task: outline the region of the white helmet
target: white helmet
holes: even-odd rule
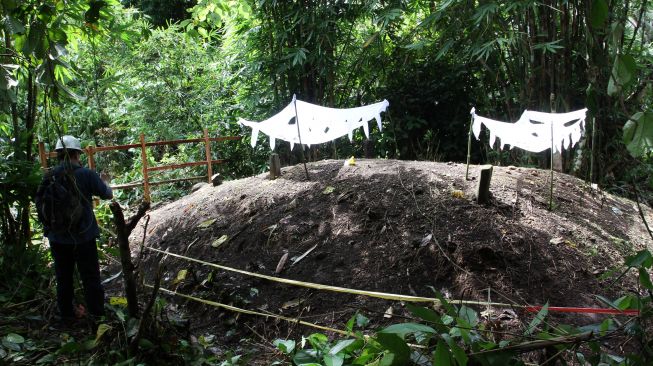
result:
[[[57,140],[55,151],[59,151],[64,149],[82,151],[81,144],[79,140],[73,136],[69,135],[65,135],[60,139]]]

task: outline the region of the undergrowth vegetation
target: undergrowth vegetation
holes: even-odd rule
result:
[[[355,314],[344,326],[347,336],[314,333],[298,339],[278,339],[270,341],[278,350],[279,354],[255,355],[245,347],[217,355],[211,349],[216,335],[195,337],[188,334],[188,324],[166,310],[166,300],[150,297],[146,311],[140,319],[127,316],[125,298],[112,297],[107,305],[108,315],[95,323],[82,320],[77,324],[68,324],[70,331],[52,331],[49,320],[43,314],[52,313],[41,300],[48,296],[46,286],[37,297],[39,306],[17,304],[5,297],[0,298],[2,304],[12,304],[0,319],[0,332],[3,336],[0,348],[0,359],[17,364],[54,364],[69,363],[126,365],[147,364],[245,365],[252,358],[274,365],[330,366],[337,365],[460,365],[524,365],[528,362],[625,366],[630,365],[646,365],[653,361],[653,340],[650,332],[653,326],[653,284],[648,271],[653,267],[653,257],[647,249],[626,258],[622,267],[613,269],[605,277],[616,282],[631,270],[639,274],[639,288],[631,293],[613,301],[597,296],[608,307],[618,310],[639,310],[639,316],[611,316],[598,323],[579,327],[559,322],[549,317],[548,305],[544,305],[529,323],[507,324],[500,319],[503,315],[489,310],[480,312],[468,306],[452,303],[437,292],[438,303],[431,308],[405,304],[411,315],[400,322],[375,331],[369,328],[369,319],[361,313]]]

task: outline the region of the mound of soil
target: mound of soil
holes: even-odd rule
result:
[[[316,283],[375,291],[433,297],[435,289],[455,299],[488,300],[525,304],[549,304],[553,306],[605,306],[597,301],[594,294],[612,298],[622,295],[599,276],[623,261],[623,257],[645,247],[650,240],[635,203],[591,188],[582,181],[568,175],[554,174],[555,209],[548,212],[549,172],[530,168],[495,167],[491,186],[492,202],[481,206],[474,201],[476,181],[466,181],[464,164],[375,160],[358,160],[355,166],[343,166],[343,161],[330,160],[308,164],[310,180],[306,180],[303,165],[284,168],[280,179],[268,180],[267,174],[224,183],[217,187],[207,185],[183,198],[152,210],[145,238],[146,246],[253,272]],[[160,261],[166,266],[162,287],[216,301],[256,310],[280,314],[338,328],[359,308],[376,324],[399,320],[383,317],[391,306],[396,316],[404,310],[398,302],[289,286],[213,268],[145,250],[141,268],[153,270]],[[169,298],[191,319],[192,328],[199,333],[229,329],[235,320],[270,339],[288,336],[286,325],[264,318],[239,315],[180,298]],[[135,256],[144,234],[142,224],[131,236]],[[570,323],[597,321],[590,315],[571,314]],[[279,262],[286,252],[289,258],[281,273],[274,274]],[[643,206],[647,219],[653,222],[650,208]],[[471,167],[470,176],[477,176],[479,167]],[[178,278],[179,270],[188,270],[184,279]],[[313,248],[302,260],[292,262]],[[626,279],[626,292],[633,279]]]

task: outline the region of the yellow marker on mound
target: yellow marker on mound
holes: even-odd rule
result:
[[[353,156],[346,160],[344,166],[354,166],[356,165],[355,158],[354,156]]]

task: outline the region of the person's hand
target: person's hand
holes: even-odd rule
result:
[[[101,172],[100,175],[101,180],[108,184],[110,183],[112,178],[111,177],[108,173],[104,172]]]

